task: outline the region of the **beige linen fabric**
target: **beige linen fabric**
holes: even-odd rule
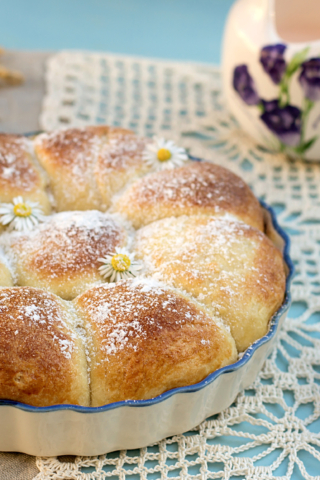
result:
[[[32,480],[39,472],[39,471],[36,465],[36,461],[35,457],[23,454],[17,453],[0,453],[0,480]]]

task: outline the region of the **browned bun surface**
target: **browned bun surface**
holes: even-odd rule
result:
[[[0,203],[10,203],[15,197],[21,196],[26,200],[38,202],[45,213],[48,214],[51,209],[49,200],[45,190],[48,182],[44,175],[34,161],[31,154],[32,146],[30,140],[23,136],[4,134],[0,134]]]
[[[87,365],[83,345],[77,332],[77,319],[71,304],[63,301],[53,295],[38,289],[24,287],[0,288],[0,398],[18,401],[36,406],[45,406],[57,404],[64,404],[89,405],[89,393],[87,377]]]
[[[17,278],[17,284],[43,288],[68,300],[73,298],[95,282],[101,282],[102,278],[98,270],[101,264],[98,259],[115,251],[116,247],[122,247],[127,239],[127,234],[123,227],[110,215],[96,211],[87,211],[83,212],[64,212],[48,217],[48,221],[40,225],[27,235],[12,235],[8,254],[12,256]]]
[[[35,151],[39,161],[50,176],[52,190],[55,198],[58,211],[73,210],[86,210],[91,209],[106,210],[109,201],[108,186],[104,189],[103,181],[108,173],[99,167],[106,155],[101,152],[103,145],[108,144],[112,139],[133,136],[132,132],[121,128],[105,126],[94,126],[82,128],[73,128],[39,135],[35,141]]]
[[[99,406],[109,403],[129,399],[135,400],[152,398],[170,389],[182,386],[195,384],[205,378],[211,372],[235,361],[237,353],[232,337],[220,321],[209,316],[205,309],[196,302],[165,286],[149,279],[135,279],[91,288],[74,300],[75,307],[84,320],[84,325],[89,338],[91,383],[91,398],[92,406]]]
[[[285,274],[282,254],[262,232],[227,215],[223,217],[196,216],[162,219],[143,228],[137,234],[136,252],[138,257],[143,257],[148,266],[149,271],[166,282],[184,290],[206,305],[213,313],[218,315],[229,325],[239,351],[243,351],[256,340],[266,334],[269,320],[283,302],[285,287]]]
[[[11,399],[39,407],[62,403],[98,406],[123,400],[149,399],[174,388],[198,383],[214,371],[237,360],[237,349],[241,352],[267,333],[270,320],[282,304],[285,292],[285,267],[278,236],[270,226],[271,221],[246,183],[230,171],[213,163],[188,161],[182,167],[157,171],[156,146],[149,145],[152,140],[139,137],[129,130],[102,125],[80,128],[72,128],[41,134],[32,139],[16,135],[0,134],[0,203],[11,203],[15,196],[38,203],[46,215],[31,231],[12,231],[31,219],[20,218],[18,225],[0,226],[0,231],[7,229],[0,239],[0,399]],[[101,258],[118,253],[124,247],[122,257],[108,258],[104,273],[117,279],[136,274],[137,278],[112,283],[100,275]],[[52,213],[47,191],[50,187],[53,210],[60,213]],[[132,253],[136,255],[139,265],[134,263]]]
[[[150,139],[139,137],[132,132],[118,129],[111,134],[108,142],[103,145],[95,169],[96,180],[100,190],[104,203],[108,206],[110,205],[112,196],[126,185],[127,182],[147,172],[150,168],[142,158],[143,152]]]
[[[264,225],[262,209],[258,201],[246,183],[239,177],[230,171],[220,166],[207,162],[193,162],[185,166],[171,170],[165,170],[148,175],[134,183],[115,203],[115,209],[126,216],[133,224],[135,228],[139,228],[152,222],[160,219],[172,216],[203,214],[208,215],[220,215],[228,212],[246,223],[263,231]]]

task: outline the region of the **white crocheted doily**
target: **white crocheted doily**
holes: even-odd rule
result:
[[[280,336],[279,343],[252,387],[241,393],[230,408],[204,422],[191,432],[164,440],[154,446],[135,451],[123,451],[97,457],[76,457],[74,463],[67,463],[68,459],[38,458],[37,465],[40,471],[36,479],[142,479],[170,478],[191,479],[281,479],[320,478],[320,212],[320,165],[288,160],[284,155],[267,152],[258,147],[241,131],[225,109],[221,95],[219,68],[206,65],[167,62],[103,54],[79,52],[62,52],[49,59],[47,73],[47,91],[41,118],[42,127],[49,130],[65,126],[104,123],[128,127],[143,135],[163,135],[190,149],[193,155],[224,165],[243,177],[252,187],[256,195],[275,207],[280,223],[292,237],[291,253],[296,266],[296,274],[292,289],[294,303]]]

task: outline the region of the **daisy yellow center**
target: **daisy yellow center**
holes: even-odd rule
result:
[[[167,149],[166,148],[162,148],[158,150],[157,155],[158,160],[162,162],[168,161],[171,157],[172,156],[171,152]]]
[[[24,203],[19,203],[15,205],[13,209],[14,214],[19,217],[26,217],[30,216],[32,212],[32,208]]]
[[[128,256],[124,254],[117,254],[113,256],[111,260],[111,264],[114,270],[121,272],[128,270],[131,264],[131,262]]]

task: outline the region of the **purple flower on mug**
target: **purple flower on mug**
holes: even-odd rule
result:
[[[265,72],[270,76],[272,80],[275,84],[279,84],[281,81],[286,69],[286,63],[284,57],[284,53],[286,49],[286,45],[282,44],[277,44],[273,45],[270,45],[262,48],[260,55],[260,61]]]
[[[278,99],[276,99],[269,101],[261,99],[261,103],[263,107],[263,111],[265,112],[269,112],[279,107],[279,103]]]
[[[272,133],[277,136],[282,143],[291,147],[295,147],[300,143],[301,133],[301,110],[294,106],[288,105],[282,108],[279,107],[277,99],[269,102],[264,102],[266,105],[264,113],[260,117],[261,119]]]
[[[312,101],[320,101],[320,57],[316,58],[312,58],[302,63],[302,70],[299,77],[299,81],[304,92],[306,98]]]
[[[248,71],[248,67],[245,65],[241,65],[234,68],[233,82],[233,86],[244,102],[248,105],[257,105],[260,101],[254,82],[251,76]]]

